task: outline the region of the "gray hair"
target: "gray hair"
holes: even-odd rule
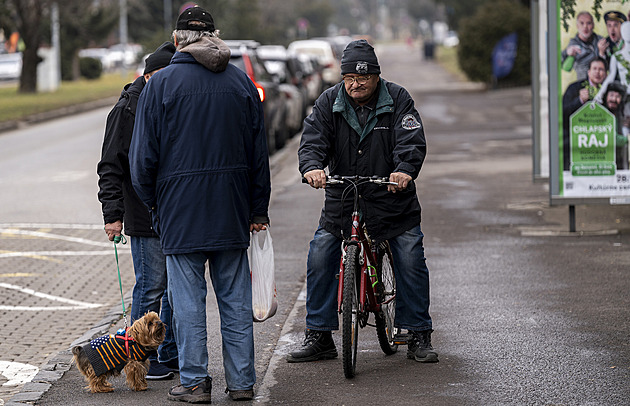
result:
[[[198,41],[203,37],[219,37],[219,30],[209,31],[182,30],[181,30],[174,30],[172,34],[177,41],[177,51],[184,47],[190,44],[194,43]]]

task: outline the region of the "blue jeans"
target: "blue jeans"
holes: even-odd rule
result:
[[[227,387],[231,390],[243,390],[252,389],[256,381],[254,359],[253,319],[252,308],[252,289],[248,258],[246,249],[201,252],[186,254],[166,255],[168,274],[169,296],[173,309],[174,330],[179,354],[180,382],[185,387],[191,387],[203,382],[208,375],[208,363],[206,307],[207,283],[205,279],[205,262],[209,261],[210,276],[217,300],[221,323],[223,358]]]
[[[396,296],[396,305],[395,326],[400,328],[419,331],[432,329],[432,322],[429,312],[429,273],[424,255],[422,227],[417,226],[389,240],[393,256],[397,291]],[[337,297],[338,281],[336,276],[339,272],[342,240],[319,226],[311,242],[307,262],[307,307],[306,325],[308,329],[327,331],[338,329]]]
[[[159,238],[131,236],[131,249],[136,282],[134,286],[132,295],[131,322],[142,317],[147,311],[153,311],[160,314],[160,318],[166,326],[165,340],[158,349],[157,354],[153,354],[148,358],[152,361],[166,362],[178,358],[178,353],[172,329],[172,310],[168,301],[167,288],[166,259],[162,252]]]

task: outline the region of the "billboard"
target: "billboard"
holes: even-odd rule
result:
[[[550,191],[552,204],[574,204],[593,203],[630,204],[630,156],[628,146],[628,136],[630,132],[630,99],[627,94],[630,83],[630,23],[627,18],[630,11],[630,0],[551,0],[548,4],[550,129]]]

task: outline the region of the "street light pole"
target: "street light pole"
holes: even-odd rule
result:
[[[127,13],[127,0],[119,0],[120,14],[119,19],[119,23],[120,41],[123,51],[123,55],[126,51],[128,42],[128,36]],[[122,73],[122,77],[126,76],[126,69],[124,56],[123,56]]]
[[[169,35],[171,30],[172,16],[172,0],[164,0],[164,28],[167,35]]]
[[[55,89],[60,85],[61,81],[61,65],[60,34],[59,11],[58,3],[54,2],[52,5],[51,14],[51,38],[52,46],[54,54],[54,64],[56,71],[55,78],[55,82],[53,86]]]

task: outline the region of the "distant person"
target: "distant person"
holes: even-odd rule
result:
[[[173,379],[178,363],[178,354],[172,329],[172,314],[167,295],[166,259],[161,249],[159,239],[152,227],[149,212],[136,194],[131,183],[128,154],[132,136],[138,98],[149,79],[158,71],[168,65],[175,51],[175,47],[171,42],[166,42],[146,59],[144,73],[132,83],[125,86],[117,103],[108,115],[102,149],[102,156],[97,168],[99,179],[99,188],[98,197],[101,203],[105,226],[105,231],[111,241],[122,232],[124,222],[124,231],[130,238],[131,250],[136,282],[133,289],[131,312],[131,323],[140,318],[148,311],[159,313],[162,321],[166,326],[166,336],[157,353],[149,356],[150,366],[146,379]]]
[[[212,379],[208,373],[205,266],[207,262],[220,313],[224,369],[229,397],[234,400],[252,400],[255,375],[251,279],[247,254],[251,231],[265,229],[269,221],[270,173],[262,104],[256,88],[246,74],[230,63],[230,49],[218,36],[212,15],[196,5],[181,12],[173,36],[177,50],[170,65],[153,76],[140,97],[130,154],[131,178],[139,197],[150,210],[167,260],[169,297],[173,309],[174,329],[179,352],[180,384],[169,389],[168,399],[196,403],[211,402]]]
[[[622,13],[618,11],[607,11],[604,15],[608,35],[605,39],[605,47],[604,56],[607,63],[607,67],[609,67],[612,56],[614,53],[622,49],[624,42],[621,35],[621,24],[627,20],[626,16]]]
[[[425,363],[438,362],[438,354],[431,345],[432,321],[429,311],[429,271],[425,261],[421,224],[421,210],[414,181],[419,174],[426,155],[426,141],[420,116],[409,93],[403,87],[380,78],[381,69],[373,47],[365,39],[348,43],[341,60],[342,82],[324,92],[317,100],[310,115],[305,119],[302,137],[298,151],[300,172],[313,188],[326,188],[326,197],[318,227],[311,242],[307,262],[306,330],[302,348],[289,353],[287,362],[306,362],[336,358],[338,354],[332,336],[332,331],[338,329],[337,296],[339,261],[341,257],[342,229],[349,234],[352,205],[342,204],[343,188],[326,187],[326,167],[331,175],[353,175],[386,177],[397,185],[389,185],[387,189],[367,185],[359,186],[360,206],[368,233],[375,243],[388,240],[393,254],[394,270],[397,285],[395,327],[409,330],[411,338],[408,344],[407,357]]]
[[[605,41],[599,42],[604,38],[593,32],[594,26],[593,16],[588,11],[582,11],[577,16],[576,21],[578,32],[576,36],[570,40],[566,49],[562,51],[562,68],[567,71],[575,70],[576,72],[578,81],[586,79],[589,65],[591,61],[597,57],[604,57],[605,45]]]
[[[595,99],[598,103],[603,104],[604,99],[603,97],[606,92],[609,85],[617,78],[626,90],[624,97],[624,117],[630,117],[630,104],[627,99],[629,94],[630,84],[630,22],[625,22],[621,24],[621,34],[624,44],[621,50],[615,52],[612,56],[608,76],[603,83]],[[622,129],[623,133],[627,138],[630,134],[630,127],[624,124]]]
[[[614,81],[609,85],[605,95],[604,96],[604,105],[611,113],[615,115],[617,128],[616,129],[615,150],[616,164],[617,170],[624,169],[628,169],[628,136],[623,133],[624,121],[626,125],[630,118],[624,115],[624,105],[625,87],[618,81]]]
[[[606,70],[606,62],[601,58],[597,57],[590,62],[586,80],[577,81],[569,85],[563,96],[562,102],[563,120],[563,166],[564,170],[570,170],[570,116],[589,100],[593,100],[598,93],[607,75]]]

